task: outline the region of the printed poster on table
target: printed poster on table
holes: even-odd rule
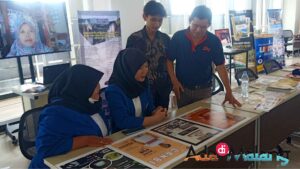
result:
[[[78,62],[82,64],[88,65],[97,69],[104,73],[104,75],[100,82],[101,87],[105,87],[108,80],[112,72],[114,62],[116,57],[118,53],[122,48],[121,43],[121,33],[120,16],[119,11],[78,11],[78,19],[80,42],[81,50],[80,57]]]
[[[236,115],[231,114],[224,112],[219,111],[221,110],[213,110],[206,108],[202,108],[195,111],[184,116],[182,117],[185,119],[186,119],[199,123],[204,124],[222,129],[226,129],[236,124],[246,118]]]
[[[153,129],[152,130],[158,133],[186,142],[190,144],[197,145],[212,137],[220,132],[220,130],[218,130],[206,127],[192,122],[180,119],[176,119]]]
[[[118,149],[136,158],[152,165],[156,167],[160,167],[170,161],[173,160],[179,156],[184,154],[184,158],[187,152],[188,146],[174,141],[170,139],[164,138],[156,134],[148,132],[145,132],[126,139],[112,145],[113,147]]]
[[[55,167],[63,169],[70,168],[150,168],[121,154],[109,148],[102,148],[99,150],[98,148],[96,151],[90,152],[88,153],[75,158],[59,164]]]
[[[256,111],[256,113],[267,112],[271,110],[271,109],[275,107],[282,101],[286,94],[282,92],[270,91],[264,91],[266,90],[260,91],[256,91],[257,89],[252,88],[248,88],[252,90],[250,91],[249,92],[249,96],[247,101],[243,100],[243,99],[240,93],[240,88],[237,90],[234,89],[232,93],[234,96],[242,105],[241,107],[236,107],[236,109],[250,111]],[[218,93],[210,98],[203,100],[201,101],[205,103],[210,103],[220,105],[222,105],[226,93],[222,91]],[[226,103],[226,107],[230,107],[233,108],[232,104]]]
[[[251,88],[260,89],[266,89],[268,85],[271,85],[269,84],[277,82],[281,79],[284,79],[284,77],[275,76],[261,75],[260,76],[260,77],[254,81],[251,81],[249,84],[249,85]]]

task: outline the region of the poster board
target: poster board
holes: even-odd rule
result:
[[[242,49],[246,49],[253,48],[253,43],[254,39],[253,32],[253,17],[252,10],[248,10],[238,11],[230,10],[229,13],[231,29],[232,40],[232,44],[234,48]]]
[[[198,123],[203,124],[221,129],[226,129],[232,126],[245,119],[247,118],[240,116],[224,112],[220,112],[215,110],[212,110],[208,108],[201,108],[188,114],[182,117],[185,119]]]
[[[222,46],[231,46],[231,41],[229,29],[218,29],[216,30],[215,31],[215,35],[218,37],[222,44]]]
[[[122,48],[121,41],[121,34],[120,15],[119,11],[78,11],[78,21],[80,41],[80,58],[78,58],[78,63],[84,64],[92,67],[104,73],[103,77],[101,79],[100,83],[101,87],[107,87],[107,82],[112,74],[113,66],[114,62],[119,52]]]
[[[206,140],[219,133],[222,130],[219,130],[211,128],[195,123],[181,119],[175,119],[151,130],[153,131],[178,140],[194,145],[198,145]]]
[[[188,145],[183,144],[169,138],[163,137],[160,135],[147,131],[148,132],[139,133],[131,137],[123,139],[118,142],[112,144],[113,147],[127,154],[132,157],[140,160],[144,163],[159,168],[163,168],[173,163],[182,158],[186,155],[188,149]]]
[[[99,148],[95,150],[69,160],[56,165],[56,167],[61,169],[70,168],[150,168],[146,166],[122,154],[111,149],[111,148],[106,147],[104,148]]]
[[[229,13],[230,28],[232,37],[232,47],[236,49],[249,49],[248,54],[248,67],[256,72],[256,65],[254,45],[253,23],[253,17],[252,10],[244,10],[240,11],[230,10]],[[236,69],[243,68],[245,67],[246,61],[246,53],[242,53],[234,56],[235,65]]]
[[[273,35],[273,44],[272,48],[273,52],[272,59],[274,59],[279,62],[282,66],[285,66],[285,56],[284,58],[285,53],[284,40],[282,34],[283,27],[282,20],[282,9],[269,9],[267,10],[268,28],[268,33]]]

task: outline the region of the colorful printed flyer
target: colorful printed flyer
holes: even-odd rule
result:
[[[90,152],[81,156],[80,156],[59,164],[55,167],[64,169],[67,168],[125,168],[150,168],[146,166],[117,152],[109,148],[101,148],[100,150],[98,149],[95,151]]]
[[[188,146],[185,145],[174,141],[170,139],[164,138],[156,134],[148,132],[145,132],[126,139],[117,143],[112,144],[113,147],[118,149],[136,158],[152,165],[156,167],[160,167],[164,164],[183,154],[187,154],[186,153]]]
[[[218,111],[211,110],[207,108],[203,108],[184,116],[183,118],[196,122],[208,125],[208,126],[212,126],[223,129],[226,129],[243,120],[246,117],[243,117],[227,113]]]
[[[181,119],[175,119],[156,128],[155,128],[151,130],[161,134],[186,142],[190,144],[197,145],[217,134],[222,130],[218,130],[210,128],[188,121]]]

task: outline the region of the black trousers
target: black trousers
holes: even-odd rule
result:
[[[160,83],[156,81],[153,81],[153,82],[150,86],[152,93],[153,100],[155,107],[160,106],[162,106],[164,108],[168,108],[169,102],[169,96],[172,89],[172,87],[171,83],[166,80],[163,84]]]

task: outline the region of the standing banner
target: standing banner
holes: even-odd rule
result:
[[[229,13],[230,26],[232,38],[232,44],[233,48],[238,49],[249,49],[248,54],[248,67],[252,69],[256,72],[256,63],[254,45],[253,24],[253,17],[252,10],[246,10],[238,11],[230,10]],[[243,67],[245,67],[244,66],[246,62],[246,53],[240,53],[242,54],[235,55],[234,58],[235,62],[235,66],[236,68]]]
[[[243,48],[246,49],[253,48],[253,43],[254,39],[253,32],[253,25],[252,23],[253,19],[252,10],[234,11],[230,10],[229,13],[231,29],[232,39],[232,43],[233,47],[241,49]]]
[[[264,61],[272,59],[273,55],[273,35],[271,34],[262,34],[260,35],[256,35],[255,38],[255,44],[256,56],[257,68],[257,72],[261,72],[264,71],[263,64]]]
[[[80,35],[81,55],[79,59],[79,63],[87,65],[97,69],[104,73],[104,75],[101,80],[100,84],[102,88],[107,86],[107,82],[112,72],[115,59],[118,53],[122,49],[121,41],[121,37],[120,16],[119,11],[78,11],[78,22]]]
[[[273,34],[273,52],[272,59],[274,59],[278,61],[282,66],[285,66],[285,61],[284,54],[285,56],[284,44],[284,40],[282,36],[282,31],[283,27],[282,22],[282,10],[280,9],[268,9],[268,33]]]
[[[279,33],[281,32],[283,27],[282,24],[282,10],[280,9],[269,9],[267,10],[268,12],[268,33],[270,33],[274,34]]]

